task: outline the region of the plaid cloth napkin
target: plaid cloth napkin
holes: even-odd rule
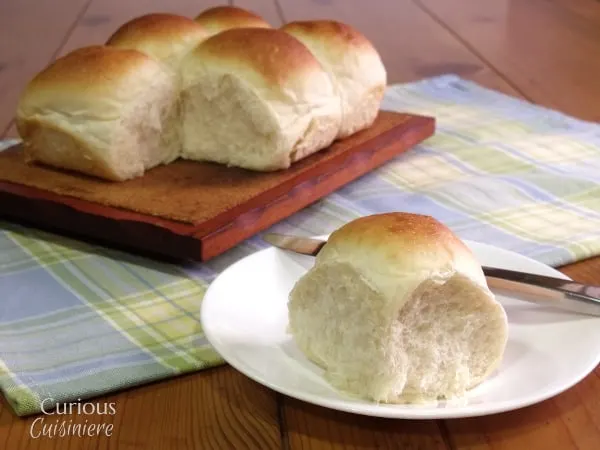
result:
[[[367,214],[398,210],[434,215],[462,237],[509,249],[554,266],[600,254],[600,126],[580,121],[488,90],[452,75],[389,87],[383,108],[433,115],[439,120],[437,134],[415,149],[273,227],[274,231],[313,235],[329,233],[347,221]],[[18,415],[40,413],[40,403],[49,397],[55,402],[72,401],[224,363],[203,337],[198,313],[206,285],[231,263],[266,246],[258,235],[208,263],[182,266],[164,264],[7,223],[0,223],[0,388]]]

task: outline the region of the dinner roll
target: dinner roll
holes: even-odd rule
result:
[[[236,28],[271,28],[271,25],[261,17],[247,10],[238,7],[230,6],[217,6],[204,11],[195,18],[196,22],[209,32],[211,36],[226,30]]]
[[[367,38],[351,26],[331,20],[315,20],[313,21],[299,21],[286,24],[281,29],[297,38],[307,46],[330,74],[342,102],[342,124],[337,138],[343,138],[370,126],[375,120],[379,110],[387,82],[386,70],[377,51]]]
[[[487,286],[482,268],[468,247],[446,227],[431,217],[404,213],[390,213],[368,216],[354,220],[335,231],[317,256],[314,266],[297,281],[289,296],[289,328],[298,346],[308,358],[324,369],[326,379],[336,388],[351,395],[377,402],[424,402],[461,397],[471,388],[482,382],[499,366],[507,343],[507,318],[504,310]]]
[[[264,171],[289,168],[292,163],[331,144],[338,132],[341,118],[340,103],[329,76],[306,47],[293,37],[276,29],[254,28],[241,28],[223,31],[203,42],[186,57],[181,66],[182,92],[181,96],[183,157],[194,160],[206,160],[255,170]]]
[[[138,50],[152,57],[165,64],[173,70],[177,70],[181,60],[190,50],[203,40],[209,37],[209,32],[190,18],[172,14],[156,13],[142,16],[131,20],[120,27],[107,41],[107,45],[121,48]]]
[[[141,52],[102,46],[92,46],[76,50],[57,60],[42,71],[29,83],[22,94],[17,108],[16,123],[23,142],[25,158],[29,162],[36,161],[60,168],[73,170],[111,180],[125,180],[142,175],[146,169],[172,161],[177,156],[177,148],[162,141],[163,124],[171,112],[176,99],[177,92],[171,74],[161,64]]]

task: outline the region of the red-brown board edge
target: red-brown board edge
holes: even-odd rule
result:
[[[361,144],[358,152],[343,153],[314,170],[311,179],[299,182],[293,179],[259,195],[244,204],[201,224],[188,224],[88,202],[77,198],[66,197],[47,191],[9,182],[0,182],[0,216],[22,224],[79,239],[157,258],[206,261],[225,252],[241,242],[286,218],[413,147],[435,133],[435,119],[423,116],[411,116],[407,121]]]
[[[155,222],[148,221],[146,216],[136,213],[120,215],[116,218],[108,214],[118,209],[105,207],[101,208],[96,205],[88,211],[89,204],[78,199],[66,201],[63,197],[49,192],[7,182],[0,182],[0,217],[27,226],[102,246],[111,247],[131,253],[138,254],[152,258],[174,260],[198,259],[201,255],[201,242],[193,236],[193,226],[163,220]],[[173,230],[188,228],[188,233],[178,233]],[[105,210],[105,216],[98,213]]]
[[[278,187],[284,189],[284,193],[266,202],[262,198],[266,193],[251,200],[253,206],[245,212],[234,209],[227,212],[229,220],[214,231],[204,235],[198,235],[202,242],[202,260],[206,261],[226,251],[239,243],[298,211],[321,199],[330,193],[384,164],[394,157],[408,150],[434,134],[435,130],[435,120],[429,117],[413,116],[408,121],[381,134],[361,144],[360,150],[347,154],[342,154],[319,167],[318,172],[313,170],[311,178],[302,182]],[[248,208],[249,202],[244,206]]]

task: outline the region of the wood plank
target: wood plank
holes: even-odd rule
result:
[[[490,88],[514,95],[519,94],[487,67],[486,63],[463,46],[453,35],[420,9],[411,0],[379,1],[344,0],[312,1],[279,0],[285,21],[316,19],[332,19],[341,21],[356,27],[372,41],[380,53],[389,75],[388,83],[408,82],[447,73],[454,73],[482,84]]]
[[[446,421],[449,438],[453,448],[458,449],[497,450],[509,450],[517,448],[525,448],[529,450],[546,450],[552,448],[562,449],[596,450],[600,441],[600,400],[597,393],[600,389],[600,381],[597,370],[591,374],[578,384],[563,394],[539,404],[521,410],[479,418],[460,420]]]
[[[260,231],[287,217],[411,148],[433,134],[436,122],[430,118],[382,111],[371,127],[295,163],[286,171],[260,172],[239,169],[222,165],[181,160],[149,170],[144,176],[124,182],[113,183],[40,165],[25,164],[21,149],[17,147],[0,153],[0,197],[0,215],[72,235],[170,257],[205,261],[226,251]]]
[[[600,285],[600,256],[595,258],[590,258],[561,268],[561,271],[571,278],[580,282]]]
[[[17,136],[14,128],[8,130],[12,122],[20,93],[31,78],[53,59],[74,25],[89,3],[89,0],[59,0],[53,1],[23,0],[2,0],[0,8],[0,136]]]
[[[284,416],[283,421],[286,437],[286,444],[290,450],[297,449],[307,450],[318,449],[406,449],[445,450],[447,446],[435,420],[422,421],[387,419],[368,417],[334,411],[316,406],[293,399],[282,397],[284,406]]]
[[[205,9],[219,5],[228,4],[227,0],[180,0],[167,2],[159,0],[93,0],[86,12],[78,23],[70,37],[61,50],[59,55],[63,55],[79,47],[95,44],[102,44],[124,23],[134,18],[148,13],[161,12],[177,14],[193,18]]]
[[[461,0],[459,8],[455,3],[444,0],[416,0],[439,21],[452,29],[457,36],[482,57],[503,76],[510,79],[516,88],[535,102],[587,120],[600,121],[600,103],[589,100],[600,98],[600,85],[598,78],[600,71],[600,58],[590,56],[600,54],[600,28],[597,23],[600,10],[596,2],[579,0],[533,0],[521,1],[499,0]]]
[[[217,450],[244,449],[267,450],[281,448],[276,397],[270,390],[255,383],[228,366],[224,366],[158,383],[151,384],[95,399],[87,400],[83,403],[99,403],[102,413],[106,405],[114,403],[115,414],[78,414],[76,410],[71,414],[33,416],[22,419],[16,418],[6,404],[0,406],[0,448],[15,450],[46,450],[67,448],[71,450],[96,449],[143,449],[148,450],[212,448]],[[57,419],[61,423],[105,425],[112,424],[111,434],[91,437],[67,436],[36,436],[42,429],[42,424],[55,424]]]
[[[279,27],[284,23],[278,7],[277,0],[233,0],[232,2],[234,6],[242,8],[253,12],[264,18],[269,23],[274,27]]]
[[[123,403],[123,418],[119,426],[119,450],[125,443],[136,443],[130,448],[157,449],[182,449],[211,448],[224,450],[241,448],[258,449],[281,449],[276,397],[273,392],[249,379],[227,366],[205,371],[166,383],[158,383],[152,386],[127,392],[126,399]]]

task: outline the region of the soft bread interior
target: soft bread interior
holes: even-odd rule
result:
[[[444,279],[429,279],[419,284],[407,300],[389,299],[347,262],[328,262],[315,267],[299,280],[290,295],[290,331],[300,349],[314,362],[324,369],[326,379],[336,388],[346,393],[375,401],[392,403],[433,401],[437,399],[459,397],[486,377],[498,366],[505,344],[503,339],[505,323],[501,306],[486,292],[468,278],[458,273],[450,274]]]
[[[148,169],[158,165],[170,163],[178,157],[180,152],[180,141],[177,129],[178,115],[178,94],[176,82],[171,77],[169,81],[158,85],[150,86],[144,97],[139,100],[121,120],[125,133],[130,134],[141,152],[144,169]]]
[[[310,50],[330,76],[341,103],[342,119],[337,138],[344,138],[370,126],[376,118],[387,82],[387,72],[377,51],[364,35],[346,24],[329,20],[293,21],[280,28],[298,39]]]
[[[29,138],[24,143],[24,156],[27,163],[39,162],[52,166],[68,170],[80,171],[87,174],[111,180],[125,179],[131,176],[140,176],[143,172],[143,168],[139,161],[138,155],[133,147],[123,148],[118,156],[112,151],[100,152],[90,143],[90,139],[85,137],[79,139],[59,125],[61,121],[49,120],[46,115],[37,119],[32,120],[26,125],[20,125],[21,130],[27,128],[26,134]]]
[[[183,158],[200,161],[211,161],[255,170],[268,171],[288,168],[294,162],[330,144],[335,136],[339,121],[329,97],[324,99],[323,104],[304,102],[296,104],[273,100],[269,92],[254,87],[242,77],[232,72],[226,72],[206,65],[193,74],[196,82],[184,88],[181,95]]]
[[[16,124],[23,141],[25,157],[28,162],[38,162],[65,169],[81,172],[110,180],[121,181],[142,175],[146,169],[173,161],[179,153],[178,133],[168,125],[176,123],[177,89],[174,76],[161,65],[139,52],[96,46],[78,50],[58,60],[34,79],[22,95],[17,109]]]
[[[378,84],[361,73],[365,71],[369,68],[374,70],[377,66],[374,60],[372,64],[355,65],[362,69],[359,73],[355,71],[349,72],[343,69],[344,65],[340,64],[336,67],[323,54],[323,50],[312,44],[309,48],[318,56],[320,62],[330,75],[335,91],[340,100],[341,118],[341,124],[336,139],[343,139],[371,126],[376,119],[386,86],[386,78],[383,69]]]
[[[285,142],[275,116],[271,108],[250,85],[232,73],[222,73],[208,69],[198,74],[199,82],[186,88],[181,94],[182,116],[183,150],[182,157],[187,159],[211,161],[253,169],[260,169],[272,164],[272,153],[281,152],[281,164],[285,165]]]
[[[344,108],[345,113],[343,121],[343,125],[338,135],[338,139],[343,139],[369,127],[373,124],[377,117],[384,94],[385,90],[385,85],[381,85],[373,88],[367,91],[361,96],[355,99],[351,105],[347,104]]]
[[[111,118],[95,118],[88,115],[67,114],[52,110],[40,111],[21,124],[21,132],[28,137],[25,143],[25,157],[30,163],[35,161],[69,170],[74,170],[112,180],[118,181],[140,176],[149,168],[168,163],[177,158],[179,147],[177,130],[168,127],[175,127],[176,97],[175,86],[165,80],[148,87],[145,91],[134,103],[123,105],[121,114]]]
[[[183,156],[188,159],[219,162],[254,170],[267,171],[289,168],[292,162],[325,148],[333,142],[340,126],[341,114],[339,100],[335,93],[329,76],[307,48],[294,38],[279,30],[258,28],[240,28],[225,31],[204,41],[187,56],[181,66],[181,78],[183,121]]]

